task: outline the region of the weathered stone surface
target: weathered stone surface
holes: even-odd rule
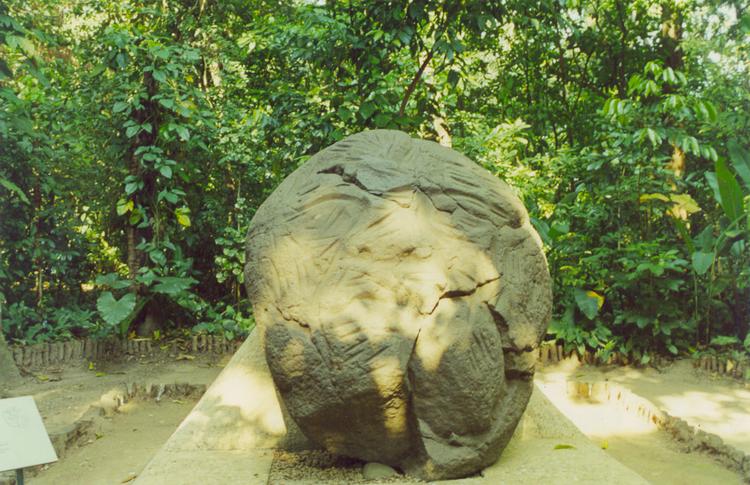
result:
[[[525,209],[507,185],[455,151],[391,130],[356,134],[320,152],[289,176],[258,210],[247,238],[246,282],[258,324],[263,333],[268,364],[281,397],[304,434],[333,452],[384,463],[426,479],[467,476],[495,462],[513,433],[531,395],[535,349],[546,329],[551,309],[550,280],[540,241],[530,224]]]

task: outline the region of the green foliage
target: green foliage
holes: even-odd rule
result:
[[[222,335],[227,339],[242,338],[246,337],[255,325],[254,319],[245,312],[230,305],[226,305],[222,310],[216,309],[209,309],[205,320],[193,327],[193,331],[200,333],[217,334]]]
[[[94,311],[73,305],[58,308],[38,309],[27,306],[20,301],[3,307],[3,325],[5,333],[12,336],[15,341],[29,345],[49,341],[65,340],[85,334],[96,335],[109,333],[107,329],[97,324]]]
[[[750,16],[745,5],[699,1],[501,2],[436,2],[355,0],[348,2],[133,0],[125,2],[6,0],[0,6],[0,290],[7,300],[5,333],[12,339],[33,342],[75,334],[130,333],[148,316],[165,325],[232,336],[243,335],[254,323],[243,297],[244,236],[255,210],[283,179],[312,154],[351,133],[370,128],[395,128],[451,145],[509,183],[524,201],[544,244],[554,281],[555,310],[549,335],[571,347],[641,354],[654,350],[672,354],[725,346],[740,352],[747,346],[750,306],[750,94],[747,75]]]
[[[107,291],[101,294],[97,301],[97,308],[104,321],[111,326],[115,327],[127,318],[131,314],[135,307],[136,301],[135,296],[132,292],[126,294],[117,301],[111,292]]]

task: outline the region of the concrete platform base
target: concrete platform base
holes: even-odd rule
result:
[[[304,449],[308,444],[297,428],[287,429],[257,334],[253,332],[192,411],[134,482],[139,485],[188,484],[204,485],[215,484],[240,484],[265,485],[269,483],[274,449]],[[497,463],[482,472],[481,476],[438,482],[447,485],[487,485],[525,483],[615,483],[622,485],[647,483],[642,477],[609,456],[587,438],[547,400],[542,392],[535,390],[526,411],[510,443]],[[320,483],[306,480],[284,481],[284,485],[312,485]],[[400,483],[420,483],[404,478]]]

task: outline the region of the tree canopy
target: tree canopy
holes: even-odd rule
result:
[[[1,0],[0,5],[0,299],[3,329],[9,340],[27,343],[80,335],[145,333],[170,329],[241,336],[252,324],[252,313],[243,296],[243,239],[255,210],[285,176],[318,151],[349,134],[372,128],[393,128],[454,147],[512,185],[525,203],[543,240],[555,284],[555,312],[549,336],[581,350],[679,353],[714,348],[750,349],[750,2],[743,0],[544,0],[464,1],[391,0],[303,1],[281,0],[60,0]]]

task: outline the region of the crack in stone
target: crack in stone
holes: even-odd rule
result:
[[[403,208],[409,208],[409,204],[404,204],[396,200],[389,198],[385,194],[396,192],[401,189],[409,188],[418,190],[424,193],[418,185],[414,184],[408,184],[401,186],[393,187],[384,193],[384,192],[373,190],[364,185],[355,175],[345,172],[343,166],[339,165],[334,165],[334,166],[318,171],[317,174],[332,174],[337,175],[341,178],[343,182],[352,185],[369,194],[397,205]],[[371,224],[368,227],[375,225],[381,219]],[[436,206],[436,210],[440,210]],[[430,201],[434,207],[431,199]]]
[[[379,197],[383,197],[382,193],[377,191],[373,191],[368,188],[354,175],[346,173],[342,165],[334,165],[332,167],[318,171],[317,174],[334,174],[339,176],[346,183],[353,185],[370,194]]]
[[[439,296],[433,307],[426,315],[432,315],[436,309],[439,305],[442,300],[447,299],[455,299],[464,297],[469,296],[473,294],[480,288],[500,279],[500,276],[499,276],[477,283],[474,287],[467,290],[455,289],[446,291]]]
[[[414,390],[413,385],[414,380],[413,371],[411,367],[411,364],[414,358],[416,351],[416,347],[420,333],[421,333],[421,326],[418,330],[414,340],[412,346],[409,357],[406,364],[405,386],[411,400],[411,396]]]
[[[529,371],[525,371],[516,369],[505,369],[505,375],[506,379],[515,380],[529,381],[533,380],[534,372],[533,370]]]

